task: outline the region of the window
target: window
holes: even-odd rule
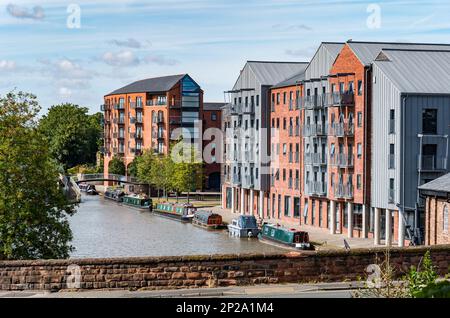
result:
[[[298,197],[294,198],[294,218],[299,218],[300,216],[300,198],[296,198]]]
[[[354,83],[355,82],[351,81],[349,83],[349,92],[352,93],[354,92]]]
[[[362,127],[362,120],[363,122],[362,112],[358,112],[357,115],[357,123],[358,127]]]
[[[277,93],[276,97],[277,105],[281,104],[280,103],[280,93]]]
[[[395,134],[395,110],[390,110],[390,114],[389,127],[389,133],[391,134]]]
[[[287,94],[285,91],[283,94],[283,104],[286,104],[287,102]]]
[[[291,197],[289,196],[285,196],[284,205],[284,216],[290,216],[290,209]]]
[[[248,106],[248,102],[249,100],[247,95],[245,98],[245,106]]]
[[[304,215],[304,224],[308,224],[307,220],[308,214],[308,199],[305,199],[304,210],[303,217]]]
[[[286,155],[287,151],[287,144],[283,144],[283,155]]]
[[[357,189],[360,190],[361,190],[362,184],[361,180],[361,176],[359,173],[357,176]]]
[[[389,169],[395,169],[395,146],[394,144],[390,144],[389,151]]]
[[[256,95],[256,106],[259,106],[260,98],[260,96],[258,95]]]
[[[447,234],[449,230],[449,216],[448,205],[445,205],[443,211],[443,233]]]
[[[211,115],[211,119],[212,121],[216,121],[217,119],[217,114],[216,113],[212,113]]]
[[[394,194],[395,180],[391,178],[390,180],[389,178],[389,203],[394,203],[395,197],[394,199]]]
[[[358,159],[361,159],[362,157],[362,145],[363,144],[359,143],[357,145],[357,155]]]
[[[422,115],[422,125],[423,123],[422,130],[423,134],[437,134],[437,109],[424,109]]]
[[[362,82],[360,79],[358,82],[358,95],[361,96],[363,92],[363,87]]]
[[[356,230],[361,230],[362,228],[363,222],[363,212],[362,205],[358,204],[354,204],[353,217],[353,228]]]

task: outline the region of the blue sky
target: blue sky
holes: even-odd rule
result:
[[[27,0],[0,1],[0,95],[14,89],[36,93],[44,110],[55,103],[70,102],[86,106],[93,112],[98,110],[105,94],[135,80],[164,75],[189,73],[205,90],[205,101],[224,101],[223,91],[231,88],[246,60],[309,61],[321,41],[369,40],[374,41],[434,42],[450,42],[450,1],[425,0],[396,1],[272,0],[100,0],[95,1]],[[67,28],[68,6],[72,2],[80,7],[80,28]],[[381,10],[381,24],[379,28],[368,27],[367,21],[372,12],[368,12],[370,4],[376,4]]]

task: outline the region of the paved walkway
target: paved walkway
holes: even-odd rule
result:
[[[250,286],[215,288],[190,289],[170,290],[146,291],[112,290],[80,291],[73,292],[67,291],[56,292],[54,293],[49,292],[29,291],[16,292],[0,291],[0,298],[275,298],[279,297],[288,298],[350,298],[355,290],[364,286],[362,283],[352,282],[344,283],[295,284],[266,285]]]
[[[310,239],[313,242],[320,245],[316,247],[318,250],[331,249],[345,249],[344,239],[347,241],[351,248],[363,248],[374,247],[373,243],[373,239],[349,238],[345,235],[339,234],[331,235],[328,230],[310,226],[304,225],[300,225],[295,223],[279,220],[264,220],[270,222],[275,222],[289,228],[293,228],[305,231],[309,233]],[[231,210],[223,209],[219,206],[213,208],[207,209],[219,214],[222,215],[223,220],[227,223],[231,223],[231,220],[237,217],[240,214],[232,214]]]

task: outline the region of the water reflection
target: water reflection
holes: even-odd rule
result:
[[[71,218],[71,226],[74,237],[72,244],[77,249],[72,253],[71,258],[93,258],[116,257],[147,256],[169,256],[211,254],[245,253],[260,252],[276,252],[281,250],[275,247],[261,243],[256,240],[229,238],[226,231],[218,232],[211,232],[195,227],[190,224],[185,224],[153,215],[148,212],[141,212],[134,209],[119,205],[100,197],[83,196],[83,200],[75,216]]]

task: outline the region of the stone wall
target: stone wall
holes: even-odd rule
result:
[[[0,290],[45,290],[122,288],[131,289],[158,289],[207,287],[279,283],[319,282],[353,280],[367,277],[366,267],[371,264],[381,264],[385,254],[385,248],[366,250],[304,252],[306,253],[226,255],[134,258],[108,259],[58,260],[20,261],[0,261]],[[391,249],[391,261],[399,274],[404,273],[410,266],[418,264],[428,248],[440,274],[448,273],[450,261],[450,245],[401,249]]]

